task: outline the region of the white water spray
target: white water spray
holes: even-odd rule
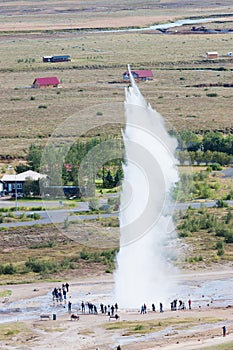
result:
[[[175,231],[172,219],[170,196],[171,187],[178,181],[177,162],[174,155],[177,144],[175,139],[170,137],[164,125],[162,117],[148,105],[135,83],[129,68],[131,84],[126,90],[125,110],[126,118],[126,127],[123,135],[125,150],[124,178],[121,195],[120,226],[120,249],[117,259],[117,269],[115,276],[116,299],[121,307],[130,308],[140,307],[144,302],[149,305],[167,301],[173,291],[170,277],[174,271],[171,262],[172,253],[171,242],[175,235]]]

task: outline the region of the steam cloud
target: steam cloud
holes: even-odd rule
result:
[[[115,288],[116,298],[121,307],[130,308],[140,307],[144,302],[148,304],[167,301],[173,287],[173,282],[171,277],[175,270],[171,262],[174,255],[174,249],[173,242],[176,237],[175,228],[172,220],[171,189],[178,180],[177,161],[174,155],[177,144],[176,140],[169,135],[165,127],[163,119],[146,101],[140,92],[130,72],[131,86],[126,89],[125,107],[126,125],[123,135],[125,151],[124,178],[121,195],[120,222],[120,250],[117,257],[117,269],[115,275]]]

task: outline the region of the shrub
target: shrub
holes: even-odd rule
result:
[[[37,213],[31,213],[27,215],[27,218],[30,218],[35,220],[39,220],[40,219],[40,215]]]
[[[189,232],[187,231],[180,231],[182,232],[178,232],[178,237],[180,238],[184,238],[189,236]]]
[[[228,224],[230,223],[233,218],[233,215],[231,209],[229,208],[227,212],[226,218],[225,219],[225,223]]]
[[[80,254],[80,258],[84,260],[89,260],[90,259],[90,255],[85,249],[81,251]]]
[[[210,164],[209,167],[209,168],[215,171],[219,171],[223,169],[222,168],[220,164],[218,163],[212,163],[214,164]]]
[[[143,325],[139,325],[141,324],[137,325],[136,325],[134,329],[136,331],[144,330],[142,329],[144,328]]]
[[[223,241],[218,241],[216,245],[217,253],[218,256],[220,256],[224,255],[224,245]]]
[[[68,228],[70,224],[69,219],[67,216],[64,221],[64,223],[63,228],[66,229]]]
[[[216,97],[219,95],[216,93],[206,93],[206,96],[209,97]]]
[[[226,200],[230,200],[233,199],[233,191],[232,189],[229,193],[228,195],[227,193]]]
[[[217,199],[215,206],[218,208],[228,207],[228,205],[224,200],[220,199],[218,201]]]
[[[12,275],[12,274],[16,273],[16,269],[11,263],[6,265],[5,265],[3,270],[3,274],[8,274]]]
[[[30,270],[36,273],[55,272],[57,272],[59,269],[58,263],[57,262],[43,261],[42,260],[40,261],[33,258],[29,258],[29,260],[25,263],[25,267]]]
[[[99,205],[99,200],[96,198],[91,198],[88,203],[89,209],[93,211],[98,210],[99,210],[100,204]]]

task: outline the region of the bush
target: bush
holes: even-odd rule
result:
[[[220,164],[218,163],[214,163],[209,166],[212,170],[217,171],[223,170],[222,169],[222,168]]]
[[[228,205],[224,200],[220,199],[218,200],[217,200],[215,205],[217,208],[221,208],[228,207]]]
[[[36,273],[55,272],[57,272],[59,269],[58,263],[57,262],[53,262],[47,261],[47,262],[40,260],[42,261],[37,260],[33,258],[29,258],[29,260],[25,263],[25,267],[30,270]]]
[[[216,97],[219,95],[216,93],[206,93],[206,96],[209,97]]]
[[[16,269],[11,263],[6,265],[5,265],[3,269],[3,274],[8,274],[12,275],[12,274],[16,273]]]
[[[228,195],[227,193],[226,200],[232,200],[233,198],[233,191],[232,189],[229,193]]]
[[[218,256],[220,256],[224,255],[224,245],[223,241],[218,241],[216,245],[217,253]]]
[[[88,203],[89,209],[93,211],[97,210],[98,211],[100,207],[99,200],[96,198],[91,198]]]
[[[39,220],[41,218],[39,214],[37,213],[31,213],[27,215],[27,219],[28,218],[36,220]]]
[[[180,238],[184,238],[189,236],[189,232],[187,231],[180,231],[182,232],[178,232],[178,237]]]

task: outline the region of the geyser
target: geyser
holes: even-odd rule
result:
[[[120,212],[120,250],[117,257],[117,269],[115,273],[115,287],[116,299],[121,307],[130,308],[140,307],[144,302],[149,305],[167,301],[169,296],[174,292],[173,282],[171,276],[175,273],[171,261],[174,256],[175,228],[172,220],[171,189],[178,180],[177,161],[174,155],[177,144],[176,140],[169,135],[165,127],[163,119],[146,101],[140,92],[130,72],[131,85],[125,90],[125,105],[126,125],[123,135],[125,149],[124,178],[122,186]]]

